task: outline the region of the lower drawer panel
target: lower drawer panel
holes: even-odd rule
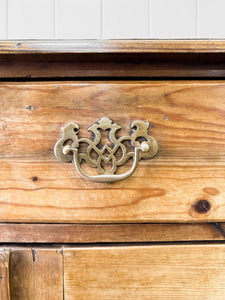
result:
[[[185,299],[190,300],[209,299],[213,300],[218,299],[225,300],[225,289],[224,285],[225,273],[225,245],[193,245],[189,246],[185,246],[154,246],[132,247],[113,247],[91,248],[64,249],[64,287],[66,300],[81,299],[102,299],[106,300],[119,299],[153,299],[157,300],[162,299]]]
[[[19,248],[15,247],[7,248],[0,248],[0,299],[23,300],[54,300],[59,299],[72,300],[76,299],[85,300],[95,300],[130,299],[141,300],[146,299],[165,300],[169,299],[192,300],[204,299],[211,300],[225,300],[225,289],[224,285],[225,273],[225,244],[196,244],[194,245],[176,245],[116,246],[77,246],[72,248],[63,246],[31,248],[27,247]]]

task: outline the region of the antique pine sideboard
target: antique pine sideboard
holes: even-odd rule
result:
[[[180,41],[135,40],[129,41],[16,41],[0,42],[0,243],[0,300],[6,300],[111,299],[225,299],[225,181],[225,41]]]

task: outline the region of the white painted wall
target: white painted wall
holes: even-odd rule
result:
[[[225,38],[225,0],[0,0],[0,39],[102,39],[149,39],[153,38],[164,39],[199,38]]]

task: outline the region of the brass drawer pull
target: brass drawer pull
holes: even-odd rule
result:
[[[130,136],[116,137],[116,133],[121,127],[108,118],[104,117],[87,129],[94,134],[94,141],[87,138],[78,138],[79,126],[77,123],[67,123],[62,129],[63,137],[55,144],[54,152],[57,159],[63,162],[70,162],[74,161],[75,166],[78,172],[83,178],[96,182],[103,182],[107,183],[120,181],[129,177],[135,170],[140,159],[149,159],[154,157],[158,150],[158,145],[155,139],[147,133],[149,122],[137,120],[130,125],[133,131]],[[118,168],[119,167],[124,165],[131,157],[134,161],[130,170],[122,174],[115,174]],[[97,169],[99,175],[88,175],[80,165],[84,160],[89,166]],[[102,147],[102,135],[101,130],[108,131],[108,139],[110,143],[106,143]],[[79,151],[82,144],[86,145],[86,152]],[[126,146],[129,141],[128,150]],[[133,151],[129,151],[131,147]]]

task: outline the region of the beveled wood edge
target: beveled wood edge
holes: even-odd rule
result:
[[[221,241],[225,240],[225,223],[186,224],[28,224],[0,223],[0,243],[110,243],[145,242],[170,242],[193,241]]]
[[[110,53],[225,53],[225,40],[208,40],[203,40],[10,40],[0,41],[0,54],[19,54],[28,53],[32,54],[37,53]]]

